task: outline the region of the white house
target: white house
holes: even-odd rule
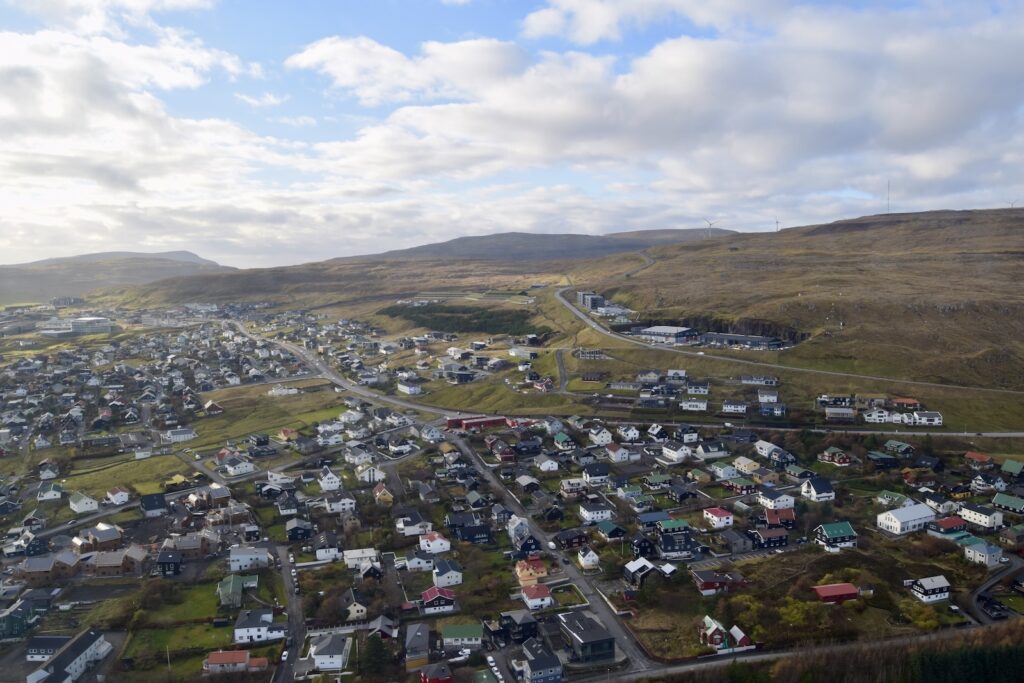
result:
[[[734,518],[732,513],[724,508],[716,507],[703,509],[703,516],[712,529],[721,529],[733,526]]]
[[[373,465],[365,465],[357,468],[356,471],[356,476],[359,481],[369,484],[374,484],[386,480],[386,473],[379,468]]]
[[[130,499],[130,494],[128,490],[121,487],[115,487],[107,492],[107,499],[111,505],[122,505],[128,503]]]
[[[755,444],[755,450],[762,458],[769,458],[772,452],[780,448],[780,447],[770,442],[763,440],[758,440]]]
[[[267,550],[261,548],[245,547],[233,548],[229,551],[229,568],[230,572],[243,572],[253,569],[266,568],[271,565],[271,558]]]
[[[328,467],[324,466],[321,470],[318,476],[318,482],[322,491],[337,491],[341,486],[342,482],[341,478]]]
[[[434,585],[441,587],[448,587],[462,584],[463,579],[463,573],[461,567],[455,562],[451,560],[443,559],[435,561],[433,572]]]
[[[399,392],[409,395],[418,395],[422,394],[422,387],[417,383],[406,381],[397,381],[396,387]]]
[[[588,438],[591,444],[595,446],[606,446],[611,443],[612,443],[613,439],[612,433],[602,426],[595,426],[590,429],[588,433]]]
[[[600,559],[597,553],[588,545],[584,545],[578,552],[578,561],[581,568],[585,570],[600,569]]]
[[[419,546],[421,550],[433,554],[437,554],[447,552],[451,550],[451,542],[441,534],[434,531],[419,536]]]
[[[402,516],[395,520],[396,531],[403,536],[419,536],[424,535],[432,531],[432,521],[421,519],[418,513],[414,517],[406,516]]]
[[[882,424],[889,423],[891,420],[890,412],[882,408],[875,408],[861,413],[866,423],[875,424]]]
[[[761,467],[760,463],[752,459],[745,456],[738,456],[733,462],[732,464],[737,473],[741,473],[745,475],[749,475]]]
[[[310,639],[309,657],[313,660],[315,668],[320,671],[341,671],[347,666],[346,656],[350,650],[349,639],[343,635],[334,633],[335,634],[324,634]]]
[[[188,441],[197,438],[197,434],[192,428],[177,428],[168,430],[162,433],[163,441],[169,443],[179,443]]]
[[[236,477],[241,476],[255,472],[256,469],[253,463],[248,460],[235,456],[225,461],[224,466],[227,476],[232,477]]]
[[[530,610],[540,610],[554,605],[554,599],[548,586],[544,584],[536,584],[523,587],[521,593],[523,601]]]
[[[599,502],[582,502],[579,506],[579,514],[581,519],[586,523],[595,523],[607,520],[611,520],[613,516],[613,509],[607,505]]]
[[[987,531],[994,531],[1003,526],[1003,517],[1002,512],[985,506],[968,503],[961,503],[958,515],[969,524],[982,528]]]
[[[534,460],[534,465],[542,472],[558,472],[559,466],[557,461],[547,456],[543,456]]]
[[[93,498],[83,493],[77,491],[69,497],[69,505],[72,511],[79,514],[94,512],[98,510],[98,502]]]
[[[738,476],[738,472],[736,468],[733,464],[723,461],[719,461],[711,464],[708,468],[713,477],[717,480],[723,480],[736,478]]]
[[[876,519],[876,526],[882,530],[897,535],[901,535],[924,529],[928,522],[934,521],[936,516],[933,510],[925,504],[919,503],[907,507],[890,510],[879,514]]]
[[[941,413],[933,411],[916,411],[912,413],[913,420],[913,424],[917,426],[942,426],[943,420]]]
[[[240,613],[234,627],[234,643],[239,644],[245,644],[259,642],[265,642],[284,638],[286,634],[286,624],[281,623],[277,624],[273,623],[273,609],[259,609],[257,610],[245,610]]]
[[[378,551],[374,548],[355,548],[357,549],[344,550],[342,554],[342,560],[348,569],[357,569],[366,564],[378,564]]]
[[[990,568],[998,566],[1003,555],[1000,547],[983,541],[978,543],[967,545],[964,549],[964,555],[966,560],[973,563],[981,564]]]
[[[722,406],[722,413],[727,414],[737,414],[742,415],[747,413],[748,406],[745,402],[729,400],[724,400]]]
[[[617,432],[622,440],[629,443],[634,443],[640,440],[640,430],[634,425],[621,425],[617,428]]]
[[[690,446],[675,440],[665,441],[662,445],[661,459],[673,463],[681,463],[691,456],[693,452]]]
[[[324,498],[324,505],[325,509],[328,513],[335,514],[354,512],[356,508],[356,501],[352,494],[344,491],[329,495]]]
[[[925,603],[932,603],[947,600],[949,597],[951,587],[947,579],[943,575],[935,576],[911,581],[909,586],[912,593],[917,599]]]
[[[795,507],[795,501],[792,495],[774,489],[764,489],[758,492],[757,503],[766,509],[775,510],[789,509]]]
[[[819,477],[813,477],[805,480],[801,487],[801,495],[805,498],[814,502],[825,502],[835,500],[835,492],[830,482],[826,479]]]
[[[72,683],[81,677],[98,662],[107,657],[114,649],[101,632],[88,630],[78,634],[65,643],[47,660],[25,678],[28,683],[39,683],[46,681],[53,683]]]
[[[605,449],[609,461],[615,463],[622,463],[635,462],[640,460],[640,454],[627,447],[615,443],[611,443]]]
[[[36,497],[37,501],[58,500],[63,496],[63,488],[58,484],[51,482],[39,485]]]
[[[690,397],[680,400],[680,410],[688,412],[706,412],[708,409],[708,400]]]

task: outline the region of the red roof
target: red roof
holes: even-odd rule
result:
[[[960,516],[950,516],[935,521],[936,526],[942,529],[951,529],[966,525],[965,521]]]
[[[436,586],[432,586],[423,592],[421,595],[423,601],[428,602],[438,597],[443,597],[447,599],[454,600],[455,598],[455,593],[447,588],[441,588]]]
[[[849,600],[857,598],[859,594],[858,588],[854,585],[850,583],[839,583],[812,587],[814,591],[820,600],[828,602]]]
[[[722,508],[718,507],[712,507],[704,510],[704,512],[711,515],[715,517],[724,518],[732,517],[732,513]]]
[[[965,452],[965,459],[986,463],[992,460],[991,456],[976,452],[972,451]]]
[[[535,584],[537,585],[527,586],[522,589],[522,594],[529,599],[537,599],[551,596],[551,591],[546,584]]]
[[[249,661],[249,655],[248,651],[242,650],[237,650],[233,651],[219,651],[209,653],[207,660],[208,664],[216,665],[239,664],[243,664]]]

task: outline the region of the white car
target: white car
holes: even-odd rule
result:
[[[281,657],[281,661],[283,662],[287,661],[289,653],[289,652],[290,651],[286,650],[282,653]]]
[[[495,660],[493,656],[488,655],[486,658],[487,664],[491,667],[495,667]]]

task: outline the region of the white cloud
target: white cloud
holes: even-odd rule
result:
[[[315,117],[304,115],[300,115],[298,116],[284,116],[275,118],[272,120],[285,125],[299,128],[317,126],[317,121]]]
[[[286,66],[293,69],[313,69],[330,77],[335,88],[352,92],[365,105],[374,106],[384,102],[402,102],[417,99],[459,99],[495,85],[521,68],[525,58],[522,50],[512,43],[490,39],[474,39],[451,43],[427,42],[422,45],[420,55],[408,57],[367,37],[345,38],[334,36],[317,41],[286,60]]]
[[[288,100],[290,96],[284,95],[276,95],[269,92],[265,92],[258,96],[253,96],[242,93],[235,93],[234,96],[241,101],[250,106],[258,108],[267,107],[273,107],[282,104]]]

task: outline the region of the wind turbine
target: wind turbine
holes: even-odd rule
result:
[[[708,239],[710,236],[710,229],[722,219],[718,219],[713,221],[707,218],[702,219],[706,222],[707,226],[706,228],[705,239]]]

